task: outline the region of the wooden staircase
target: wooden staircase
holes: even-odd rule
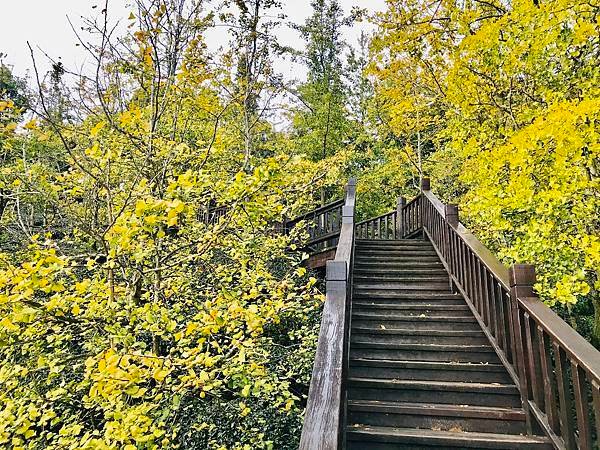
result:
[[[451,291],[449,276],[431,243],[425,240],[406,240],[360,240],[356,242],[353,272],[353,292],[351,306],[351,338],[349,346],[349,368],[347,380],[347,412],[346,437],[348,449],[461,449],[465,448],[498,449],[553,449],[547,437],[526,436],[526,423],[519,392],[462,296]]]
[[[419,195],[409,202],[399,197],[396,210],[359,222],[355,221],[356,182],[349,181],[344,201],[334,202],[284,224],[285,231],[303,222],[310,235],[306,250],[316,256],[311,267],[326,264],[326,296],[299,450],[484,449],[513,449],[600,450],[600,352],[537,298],[534,287],[536,281],[534,265],[514,264],[508,269],[460,222],[457,205],[444,205],[430,189],[430,181],[424,177]]]

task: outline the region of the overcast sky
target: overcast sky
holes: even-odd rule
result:
[[[89,17],[98,14],[99,8],[92,7],[104,2],[97,0],[0,0],[3,21],[0,30],[0,52],[8,55],[3,62],[13,66],[16,74],[23,76],[33,67],[26,42],[30,41],[40,57],[39,48],[55,59],[61,58],[64,65],[76,71],[87,62],[82,47],[76,47],[76,39],[67,20],[67,15],[76,26],[80,25],[82,16]],[[311,9],[309,0],[283,0],[284,10],[290,22],[301,23],[310,15]],[[339,0],[347,13],[355,5],[375,11],[384,9],[385,0]],[[111,19],[126,19],[130,10],[127,6],[130,0],[110,0],[109,7]],[[301,48],[303,43],[296,32],[283,26],[278,37],[281,43]],[[362,23],[346,31],[347,43],[353,44],[362,30],[371,30],[370,24]],[[215,48],[227,41],[226,30],[213,32],[208,36],[210,47]],[[298,69],[286,64],[279,63],[278,69],[289,77],[298,78]],[[40,61],[41,71],[46,71],[49,66]]]

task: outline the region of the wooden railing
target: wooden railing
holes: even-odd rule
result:
[[[445,205],[429,190],[429,180],[425,179],[421,194],[403,209],[402,220],[411,224],[408,230],[420,222],[424,232],[434,245],[449,273],[453,287],[463,295],[520,391],[530,433],[542,429],[551,439],[557,449],[576,450],[591,450],[599,448],[600,422],[600,353],[549,308],[542,303],[534,293],[535,271],[532,265],[516,264],[507,269],[482,243],[459,222],[457,205]]]
[[[335,259],[327,262],[326,274],[326,296],[313,369],[299,450],[336,450],[341,449],[343,416],[345,408],[343,382],[347,368],[346,351],[349,338],[349,327],[351,288],[351,279],[350,272],[354,247],[354,226],[356,183],[352,178],[347,185],[344,203],[342,208],[340,234]]]
[[[305,228],[309,235],[309,238],[305,245],[312,252],[322,251],[336,246],[342,224],[342,211],[345,201],[344,199],[340,199],[297,217],[284,223],[284,228],[289,231],[300,222],[305,221],[307,226]]]
[[[203,222],[207,225],[213,225],[219,222],[222,217],[226,216],[231,207],[225,205],[223,206],[209,208],[202,210],[198,213],[199,217],[199,220]]]
[[[380,239],[384,240],[391,239],[399,239],[400,233],[397,221],[397,211],[393,211],[377,217],[356,223],[356,239]]]

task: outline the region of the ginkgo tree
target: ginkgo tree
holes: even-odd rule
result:
[[[10,235],[16,250],[0,254],[0,446],[12,448],[154,449],[159,448],[295,448],[299,434],[303,398],[306,394],[322,301],[316,279],[300,266],[302,253],[289,251],[300,237],[283,235],[276,223],[298,211],[307,197],[302,192],[319,187],[319,167],[278,151],[277,141],[271,155],[249,157],[232,124],[238,120],[237,112],[220,95],[220,78],[209,62],[202,34],[211,21],[211,14],[201,3],[173,0],[165,2],[137,2],[129,18],[129,35],[113,42],[106,22],[91,20],[90,27],[99,39],[81,39],[98,63],[95,77],[83,77],[78,86],[82,121],[74,123],[52,113],[50,104],[44,101],[43,79],[37,75],[40,87],[39,118],[17,137],[9,126],[2,143],[15,138],[26,151],[13,155],[13,163],[2,172],[2,181],[20,187],[17,198],[2,218],[2,233]],[[207,220],[206,211],[217,207],[224,212],[217,220]]]
[[[460,202],[462,219],[507,263],[516,262],[535,263],[538,268],[538,292],[596,345],[600,345],[600,300],[598,278],[598,151],[599,41],[598,7],[585,2],[567,0],[523,1],[510,2],[454,2],[388,1],[386,11],[376,18],[379,28],[372,46],[375,63],[371,71],[378,83],[377,96],[392,130],[400,136],[408,137],[416,129],[435,124],[433,150],[426,159],[424,168],[435,181],[433,186],[446,200]],[[434,102],[423,112],[423,99],[430,99]],[[419,112],[423,119],[415,124],[413,120]]]

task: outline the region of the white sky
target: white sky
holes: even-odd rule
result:
[[[104,1],[100,0],[0,0],[0,52],[9,55],[4,58],[4,62],[14,67],[14,72],[23,77],[32,67],[31,59],[26,42],[30,41],[38,56],[43,58],[38,48],[42,50],[55,59],[61,58],[64,65],[70,69],[76,71],[87,62],[82,47],[76,47],[76,39],[67,20],[67,15],[76,27],[80,25],[82,16],[88,17],[97,15]],[[309,0],[283,0],[283,7],[289,22],[302,23],[310,15],[311,9]],[[354,5],[373,11],[384,9],[385,0],[339,0],[347,14]],[[127,6],[129,0],[109,0],[110,19],[121,19],[125,22],[130,10]],[[281,43],[298,48],[302,48],[302,41],[296,32],[283,26],[278,37]],[[208,37],[209,45],[215,48],[227,41],[226,30],[210,32]],[[353,44],[362,30],[371,30],[371,25],[362,23],[346,31],[347,43]],[[298,68],[279,62],[277,69],[288,77],[299,78]],[[39,61],[38,65],[42,74],[49,68],[49,64]],[[94,4],[99,6],[93,9]]]

